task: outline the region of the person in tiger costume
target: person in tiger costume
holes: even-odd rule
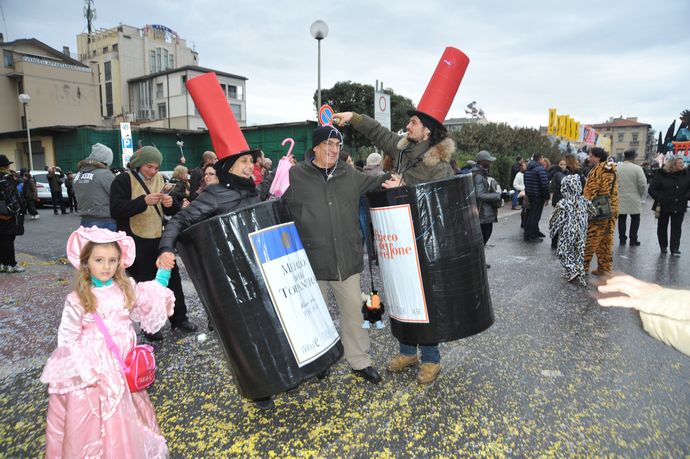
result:
[[[609,155],[601,148],[595,147],[590,150],[588,160],[591,168],[588,174],[583,192],[583,196],[591,202],[596,196],[608,195],[610,199],[611,211],[611,217],[606,220],[588,222],[587,239],[584,255],[584,272],[588,272],[592,258],[596,253],[597,259],[597,268],[591,274],[602,275],[612,271],[612,257],[614,234],[615,227],[618,215],[618,185],[616,181],[616,165],[607,161]]]

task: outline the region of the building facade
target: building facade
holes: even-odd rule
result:
[[[591,125],[599,134],[610,138],[611,142],[611,149],[610,153],[617,161],[622,161],[624,157],[624,150],[632,149],[638,153],[635,162],[640,163],[647,159],[651,153],[650,149],[650,145],[655,140],[650,135],[651,125],[637,121],[637,117],[629,117],[627,118],[612,118],[604,123]]]
[[[194,103],[185,86],[186,81],[200,75],[210,72],[216,72],[222,90],[240,126],[246,126],[246,77],[231,74],[219,71],[196,66],[187,66],[170,70],[166,70],[128,80],[130,101],[129,105],[132,111],[131,121],[135,124],[144,127],[157,127],[173,129],[196,130],[206,129],[206,125],[197,111]]]
[[[198,53],[187,46],[185,40],[181,39],[177,33],[167,27],[153,24],[145,26],[141,29],[126,25],[122,25],[109,29],[103,29],[91,34],[83,33],[77,36],[77,47],[79,60],[93,68],[97,76],[100,93],[100,114],[112,123],[134,120],[135,116],[130,104],[128,80],[142,76],[182,67],[198,65]]]
[[[487,119],[483,117],[455,118],[450,118],[445,120],[443,124],[449,132],[457,132],[461,130],[464,126],[472,124],[476,124],[485,125],[489,123]]]
[[[0,114],[0,153],[7,155],[14,163],[14,169],[29,168],[29,149],[26,129],[25,108],[30,130],[36,129],[36,135],[32,136],[31,148],[34,170],[55,163],[51,138],[39,135],[41,128],[51,126],[98,125],[102,122],[98,108],[99,100],[97,79],[91,68],[63,53],[35,39],[21,39],[5,43],[0,37],[0,49],[2,53],[2,65],[0,69],[0,99],[3,109]],[[18,98],[19,94],[27,94],[31,99],[25,107]]]

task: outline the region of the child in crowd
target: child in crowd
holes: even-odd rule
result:
[[[162,458],[168,455],[165,438],[160,434],[153,406],[145,390],[132,393],[119,363],[96,322],[96,316],[100,316],[123,359],[136,344],[137,336],[131,321],[139,321],[142,329],[151,333],[159,331],[174,308],[174,294],[166,288],[168,271],[159,271],[157,280],[137,284],[125,274],[124,269],[131,265],[135,258],[135,244],[132,238],[121,232],[115,232],[95,227],[87,228],[81,227],[69,237],[67,244],[67,258],[78,271],[75,290],[67,296],[58,332],[58,346],[48,360],[41,377],[42,382],[48,384],[49,397],[46,432],[46,457]]]
[[[564,177],[561,183],[561,193],[564,197],[557,204],[550,219],[549,226],[550,235],[553,239],[558,234],[557,254],[564,269],[562,276],[570,282],[579,279],[580,285],[586,286],[584,266],[584,252],[587,235],[588,219],[595,211],[592,203],[582,196],[582,185],[578,174],[572,174]]]

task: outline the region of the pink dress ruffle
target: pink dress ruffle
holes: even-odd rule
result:
[[[58,348],[53,352],[44,369],[40,380],[48,385],[49,399],[46,433],[46,458],[94,457],[105,458],[163,458],[168,456],[166,441],[160,433],[153,406],[145,390],[131,394],[118,362],[106,345],[103,335],[96,325],[91,314],[85,313],[74,291],[67,297],[58,334]],[[148,330],[157,331],[164,323],[174,304],[174,294],[154,281],[136,285],[136,304],[131,313],[123,307],[124,297],[119,287],[115,285],[92,289],[98,301],[98,312],[106,325],[123,358],[136,343],[136,333],[131,321],[135,318],[145,323]]]

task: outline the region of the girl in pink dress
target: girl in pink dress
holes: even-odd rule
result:
[[[115,232],[95,227],[87,228],[81,227],[70,236],[67,245],[67,255],[70,263],[79,270],[75,290],[67,296],[58,332],[58,346],[49,359],[40,378],[42,382],[48,384],[49,399],[46,432],[46,458],[162,458],[168,456],[166,441],[160,433],[153,406],[145,390],[131,394],[122,370],[112,351],[107,347],[103,334],[94,321],[94,313],[99,314],[123,358],[136,343],[136,332],[131,321],[137,321],[146,332],[153,333],[159,330],[174,311],[174,294],[163,286],[168,284],[163,271],[159,273],[158,280],[137,284],[125,274],[124,269],[131,265],[135,257],[134,240],[123,232]]]

